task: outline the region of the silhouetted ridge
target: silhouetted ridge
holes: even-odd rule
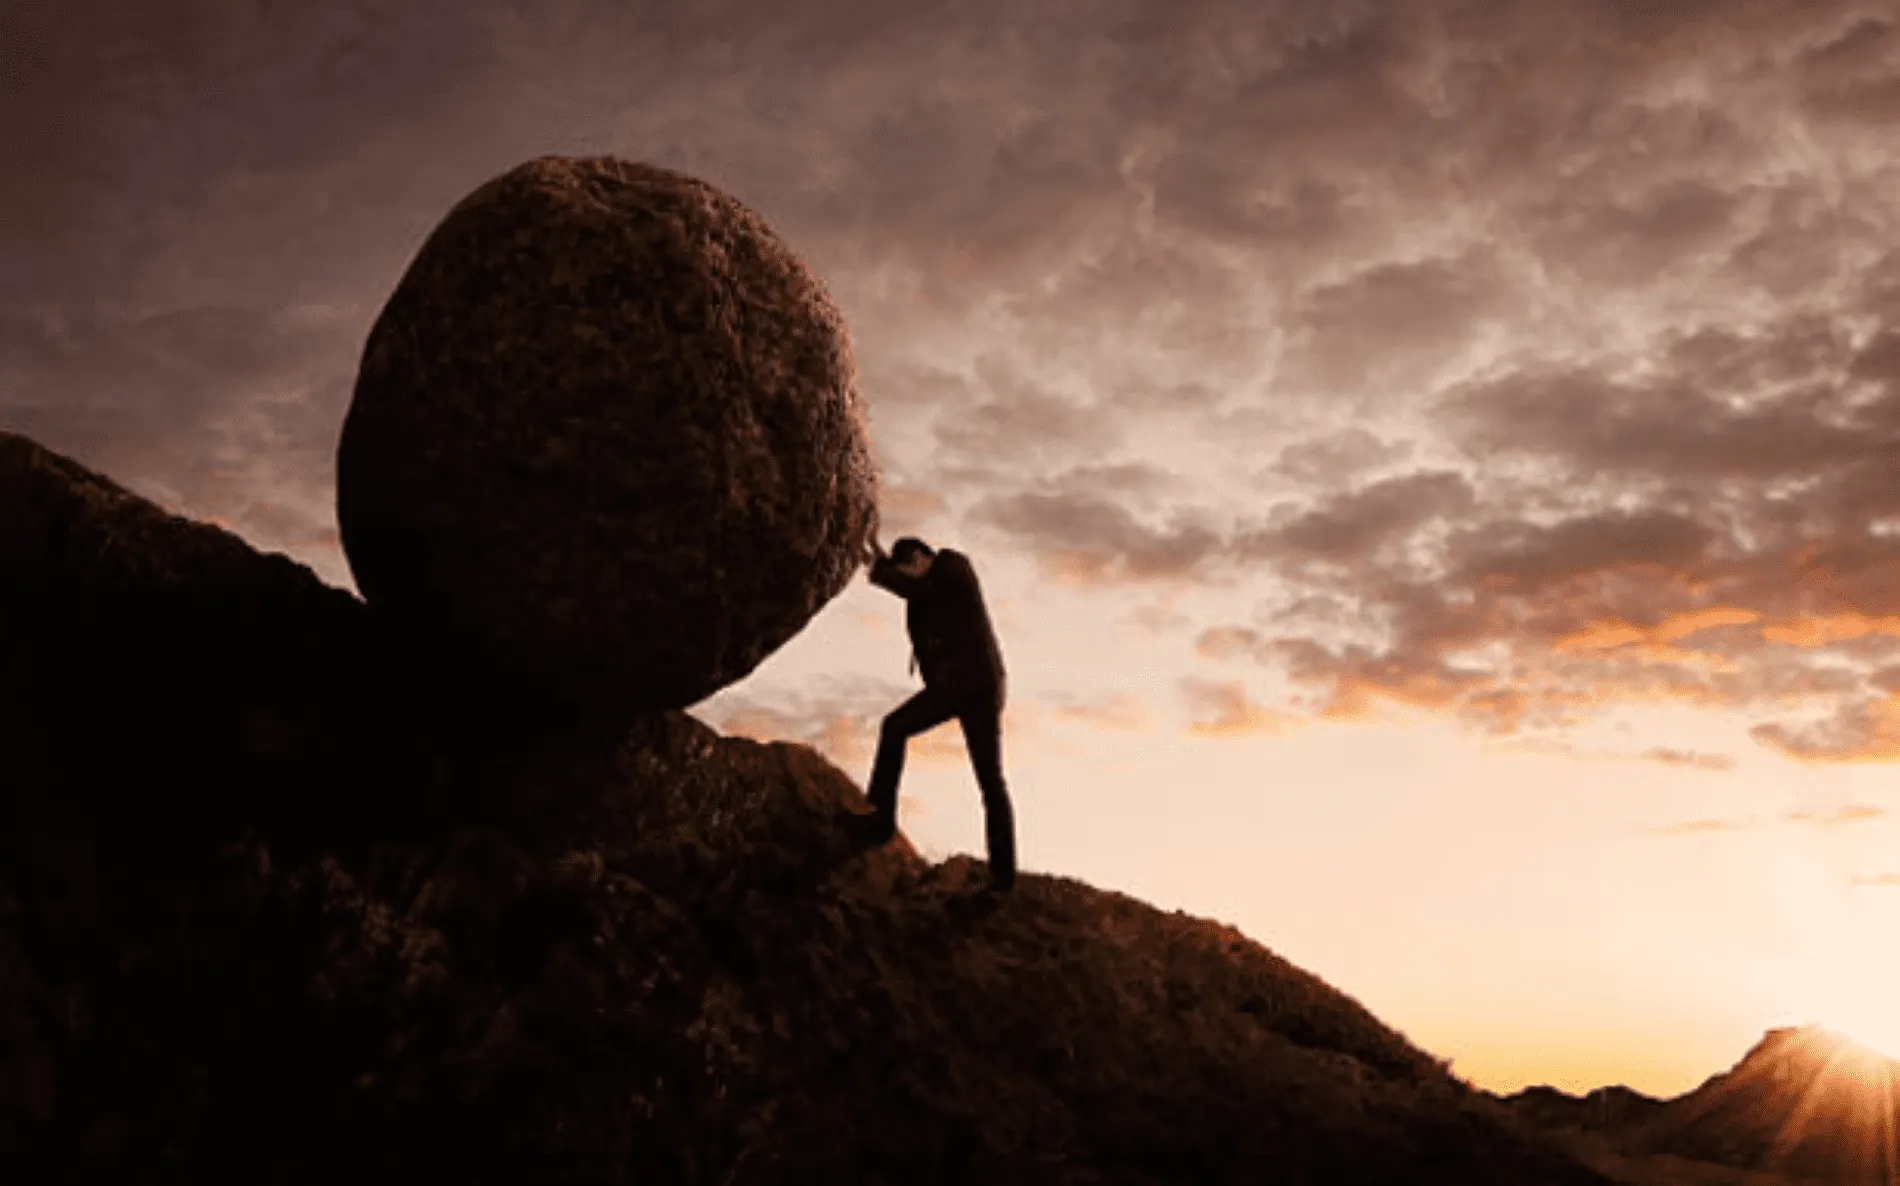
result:
[[[1900,1136],[1900,1065],[1817,1026],[1771,1030],[1732,1070],[1715,1076],[1690,1093],[1669,1102],[1661,1115],[1635,1136],[1640,1147],[1735,1166],[1808,1176],[1839,1183],[1900,1182],[1900,1158],[1896,1158],[1896,1138]]]
[[[0,1049],[0,1180],[611,1182],[1366,1183],[1528,1184],[1602,1181],[1344,997],[1230,929],[1055,877],[1025,876],[1010,899],[984,905],[974,861],[928,865],[901,841],[866,854],[844,843],[838,817],[865,806],[857,786],[808,748],[724,738],[683,713],[658,713],[610,734],[519,719],[386,634],[360,603],[217,529],[173,518],[26,440],[0,440]]]
[[[1544,1128],[1571,1128],[1586,1132],[1623,1131],[1654,1118],[1663,1107],[1663,1101],[1619,1085],[1595,1089],[1582,1096],[1573,1096],[1548,1086],[1532,1086],[1504,1099],[1520,1115]]]
[[[1771,1030],[1733,1067],[1683,1095],[1659,1102],[1621,1088],[1604,1088],[1581,1100],[1546,1088],[1532,1088],[1504,1100],[1524,1119],[1547,1129],[1588,1132],[1608,1150],[1639,1159],[1674,1158],[1833,1186],[1891,1186],[1900,1179],[1900,1065],[1819,1026]],[[1639,1162],[1608,1165],[1614,1173]],[[1630,1182],[1657,1181],[1639,1173]]]

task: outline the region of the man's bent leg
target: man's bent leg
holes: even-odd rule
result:
[[[1016,864],[1013,812],[1001,767],[1000,742],[1000,709],[986,705],[960,714],[959,721],[964,733],[966,745],[982,795],[986,822],[986,837],[992,885],[1004,891],[1013,885]]]
[[[885,717],[881,726],[879,743],[867,792],[867,796],[881,821],[888,827],[895,828],[896,798],[908,739],[941,723],[953,715],[952,709],[939,694],[926,687]]]

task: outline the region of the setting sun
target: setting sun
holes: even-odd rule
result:
[[[1814,961],[1807,985],[1811,1021],[1887,1058],[1900,1060],[1900,955],[1891,944],[1877,944],[1870,935],[1861,946],[1839,950],[1830,958]]]
[[[1843,1008],[1838,1014],[1818,1020],[1817,1024],[1834,1031],[1863,1047],[1890,1060],[1900,1061],[1900,1011],[1890,985],[1878,1001],[1869,998],[1858,1005]]]

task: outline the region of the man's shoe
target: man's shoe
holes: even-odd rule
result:
[[[1001,874],[992,874],[986,887],[988,892],[995,894],[1008,893],[1014,885],[1015,877],[1013,872]]]

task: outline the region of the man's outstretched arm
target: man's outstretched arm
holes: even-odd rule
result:
[[[893,559],[873,536],[868,542],[866,556],[870,565],[868,575],[870,582],[907,599],[917,590],[921,579],[899,569]]]

